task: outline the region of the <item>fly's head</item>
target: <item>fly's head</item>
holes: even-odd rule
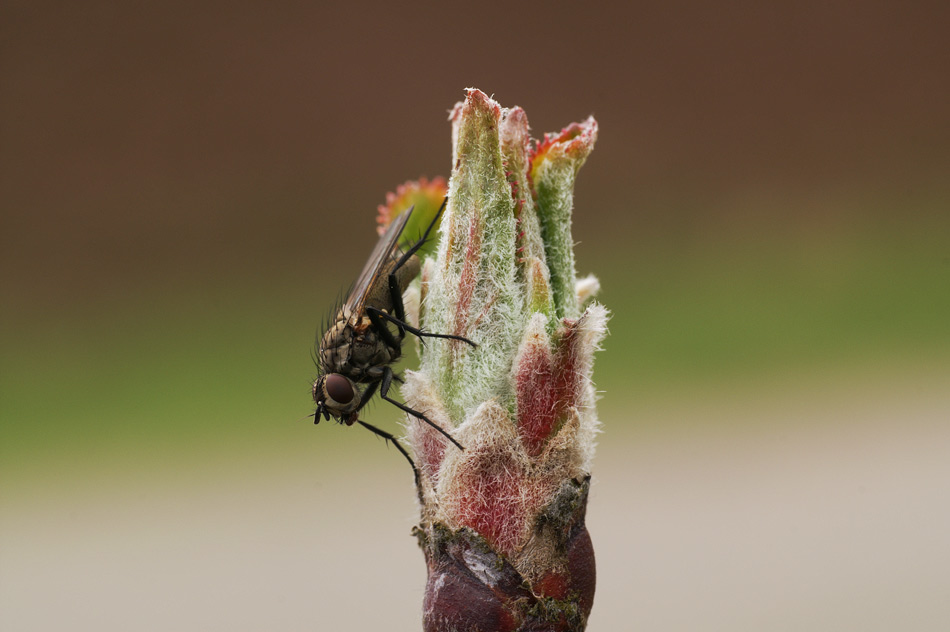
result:
[[[361,401],[361,394],[351,379],[338,373],[331,373],[324,375],[320,375],[315,381],[312,388],[312,395],[317,408],[314,415],[315,423],[319,423],[320,416],[329,421],[331,416],[341,423],[352,425],[356,420]]]

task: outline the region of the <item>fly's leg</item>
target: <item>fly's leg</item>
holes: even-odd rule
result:
[[[448,198],[446,197],[443,201],[437,213],[421,238],[408,250],[403,254],[394,266],[389,277],[390,288],[392,292],[395,282],[395,272],[400,268],[418,251],[428,238],[429,235],[445,208]]]
[[[395,298],[398,294],[394,294],[394,306],[398,316],[393,316],[383,311],[373,307],[367,307],[366,311],[377,331],[385,340],[386,336],[384,331],[391,336],[391,334],[380,321],[383,319],[390,321],[401,330],[407,331],[421,338],[427,337],[432,338],[452,339],[467,343],[473,347],[477,347],[476,343],[462,336],[426,332],[410,325],[398,317],[401,306],[401,296],[399,304],[395,303]]]
[[[445,198],[435,216],[420,239],[400,257],[390,272],[388,280],[393,316],[375,308],[369,307],[367,311],[378,333],[388,342],[393,338],[391,333],[377,319],[384,318],[392,323],[399,329],[400,337],[404,336],[404,332],[408,331],[421,338],[428,337],[459,340],[477,348],[475,343],[468,339],[461,336],[423,332],[421,329],[413,327],[406,322],[404,305],[396,274],[401,267],[416,253],[427,240],[429,235],[447,205],[447,198]],[[374,311],[377,318],[374,320]]]
[[[355,414],[362,410],[370,400],[379,386],[379,381],[377,380],[368,384],[361,396],[361,401],[359,405],[356,409],[353,414]]]
[[[393,380],[393,373],[391,367],[385,367],[380,387],[380,394],[381,398],[407,413],[423,421],[439,432],[460,449],[464,451],[464,447],[453,438],[449,433],[429,419],[424,414],[414,410],[402,403],[392,399],[387,394]]]
[[[355,420],[362,426],[388,442],[393,444],[396,448],[408,461],[413,471],[416,486],[419,487],[420,481],[418,471],[412,459],[400,443],[395,436],[372,425],[361,420]]]
[[[357,423],[369,430],[386,441],[392,443],[397,449],[408,461],[413,471],[415,482],[418,489],[420,481],[418,471],[412,459],[395,436],[379,428],[356,418]],[[354,414],[358,413],[372,398],[379,386],[379,381],[375,381],[370,383],[363,392],[361,402]]]
[[[438,211],[433,219],[420,239],[401,256],[391,270],[388,279],[388,284],[394,312],[398,320],[390,319],[401,329],[406,328],[405,321],[405,314],[404,305],[402,299],[402,293],[399,287],[396,274],[401,267],[417,252],[426,241],[431,231],[440,217],[445,208],[447,201],[447,196],[443,201]]]
[[[401,340],[404,335],[403,327],[400,327],[400,336],[398,340],[386,326],[381,316],[387,316],[384,312],[376,308],[371,307],[367,307],[365,311],[375,331],[391,349],[397,350],[401,350]],[[400,307],[401,305],[401,296],[400,298]],[[399,327],[398,321],[396,326]]]

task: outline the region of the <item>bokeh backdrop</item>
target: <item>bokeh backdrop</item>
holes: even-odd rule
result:
[[[755,2],[402,4],[398,3],[53,2],[8,0],[0,9],[0,630],[416,630],[419,626],[425,567],[409,531],[416,516],[410,473],[398,453],[360,430],[310,422],[311,350],[317,328],[373,247],[376,205],[404,179],[450,174],[449,109],[471,85],[526,110],[536,137],[593,114],[601,124],[598,145],[579,176],[574,223],[579,271],[601,277],[601,299],[615,314],[595,371],[604,425],[588,517],[601,571],[590,630],[937,630],[950,620],[950,82],[947,3]],[[389,406],[375,405],[370,421],[396,432],[402,420]]]

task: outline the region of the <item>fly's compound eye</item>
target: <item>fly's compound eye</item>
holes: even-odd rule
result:
[[[346,377],[338,374],[331,374],[326,377],[324,386],[326,394],[335,402],[342,405],[347,405],[354,399],[354,392],[352,384]]]

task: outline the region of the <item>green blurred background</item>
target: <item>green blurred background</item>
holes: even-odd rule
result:
[[[581,6],[571,3],[447,6],[186,3],[175,1],[134,3],[6,2],[0,10],[0,353],[0,627],[4,630],[409,630],[418,629],[425,566],[408,532],[416,516],[410,474],[398,453],[358,430],[309,423],[314,333],[375,243],[375,206],[405,179],[450,174],[449,109],[470,85],[526,110],[536,137],[594,113],[602,130],[596,149],[579,176],[574,223],[579,273],[597,273],[613,318],[595,373],[603,424],[589,518],[601,572],[590,630],[936,630],[950,620],[950,54],[946,3],[806,2],[784,7],[759,3]],[[402,421],[390,406],[374,406],[372,422],[394,431]]]

